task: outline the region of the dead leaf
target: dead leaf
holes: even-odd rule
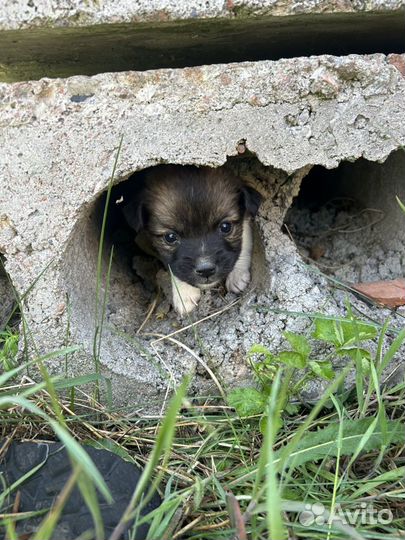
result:
[[[231,525],[236,531],[236,535],[233,540],[247,540],[247,535],[243,516],[238,502],[234,494],[228,491],[226,494],[227,504],[228,511]]]
[[[316,261],[318,260],[325,254],[326,250],[325,246],[318,244],[313,244],[309,249],[309,255],[312,260]]]
[[[20,506],[21,498],[21,492],[18,490],[16,494],[15,499],[13,504],[12,513],[16,514],[17,512],[18,514]]]
[[[365,283],[352,284],[352,288],[358,291],[377,303],[383,306],[394,308],[405,305],[405,278],[399,278],[394,280],[388,280]]]

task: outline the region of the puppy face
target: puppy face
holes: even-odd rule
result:
[[[260,203],[260,195],[252,189],[244,185],[240,179],[223,170],[204,168],[173,166],[162,166],[151,169],[144,175],[138,196],[125,210],[126,217],[132,227],[137,231],[144,229],[148,234],[153,247],[164,264],[170,268],[174,275],[182,281],[199,288],[210,288],[227,277],[234,267],[241,251],[244,218],[255,214]]]

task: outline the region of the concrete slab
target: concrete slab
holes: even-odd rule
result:
[[[137,335],[148,309],[140,302],[140,289],[118,253],[113,262],[110,292],[100,356],[102,372],[111,379],[115,403],[148,410],[161,405],[168,391],[188,370],[195,370],[192,392],[200,395],[218,391],[206,367],[212,369],[223,386],[245,383],[250,377],[245,353],[254,342],[277,348],[283,344],[283,329],[304,331],[309,322],[303,318],[291,318],[279,312],[339,312],[340,308],[322,278],[316,277],[302,260],[293,241],[281,231],[285,214],[299,190],[301,180],[316,163],[328,169],[363,157],[382,168],[384,160],[405,145],[405,102],[404,55],[376,56],[319,57],[144,72],[127,72],[0,85],[0,251],[6,258],[6,269],[20,294],[35,284],[25,300],[26,317],[38,350],[48,352],[72,342],[83,347],[65,366],[65,359],[51,361],[53,371],[76,374],[94,371],[93,346],[100,202],[108,183],[121,134],[124,141],[115,182],[123,182],[134,172],[159,163],[172,163],[231,167],[261,190],[266,197],[257,220],[258,242],[252,289],[233,307],[228,306],[236,297],[208,292],[194,318],[201,318],[215,311],[226,310],[198,325],[198,337],[189,329],[156,342],[159,337],[179,328],[177,318],[172,312],[154,315]],[[249,152],[237,154],[243,140]]]
[[[358,0],[354,2],[350,0],[305,0],[298,2],[293,2],[282,0],[138,0],[109,0],[97,1],[69,0],[52,0],[45,2],[38,0],[27,2],[23,0],[4,0],[0,17],[0,30],[58,26],[63,27],[69,26],[73,27],[102,24],[154,21],[161,22],[169,20],[179,20],[215,18],[254,17],[270,16],[281,17],[295,15],[323,13],[357,13],[395,11],[405,7],[405,0]]]

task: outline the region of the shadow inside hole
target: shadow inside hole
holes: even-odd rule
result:
[[[108,206],[104,241],[106,255],[103,266],[108,266],[108,257],[113,249],[113,255],[109,285],[109,298],[106,315],[109,322],[129,333],[137,332],[142,326],[146,316],[151,308],[162,301],[163,297],[158,278],[158,273],[162,274],[165,270],[160,262],[151,252],[149,247],[141,242],[136,242],[137,234],[128,224],[123,211],[125,206],[138,196],[138,186],[144,171],[132,175],[126,180],[112,187]],[[100,234],[107,201],[107,193],[103,193],[95,205],[93,214],[98,233]],[[165,314],[169,312],[169,306],[165,305]]]
[[[8,82],[46,77],[69,77],[73,75],[94,75],[107,72],[138,71],[163,68],[175,68],[250,61],[270,60],[328,54],[337,55],[403,52],[403,10],[378,10],[374,11],[350,9],[345,13],[328,13],[328,10],[309,14],[304,13],[284,16],[249,15],[250,8],[240,8],[234,7],[234,16],[203,19],[196,17],[180,21],[172,20],[116,24],[66,27],[60,25],[32,28],[28,33],[24,30],[2,32],[0,39],[0,64],[4,65],[2,76]],[[300,2],[295,2],[299,12]]]
[[[403,266],[405,254],[405,217],[396,201],[396,196],[405,199],[405,188],[403,180],[405,176],[405,153],[402,150],[392,153],[384,163],[376,163],[361,159],[353,163],[344,162],[337,169],[329,170],[316,165],[303,181],[299,193],[286,215],[284,223],[305,259],[316,264],[324,272],[348,281],[371,281],[383,279],[394,279],[403,275]]]
[[[5,269],[5,260],[4,256],[0,254],[0,332],[8,328],[16,328],[18,325],[20,320],[20,316],[15,294],[11,281]]]

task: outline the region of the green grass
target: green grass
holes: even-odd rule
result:
[[[96,488],[107,501],[110,496],[102,478],[79,443],[105,448],[143,468],[144,472],[121,519],[109,540],[119,540],[124,525],[130,522],[133,532],[144,520],[150,524],[148,540],[199,540],[396,539],[405,538],[405,382],[389,388],[383,384],[384,371],[400,350],[405,338],[405,330],[393,333],[388,325],[371,324],[354,316],[349,304],[346,317],[329,317],[312,313],[313,329],[306,335],[286,334],[289,350],[273,351],[258,343],[246,357],[257,378],[257,387],[226,395],[217,378],[218,396],[186,399],[187,381],[183,382],[168,407],[165,417],[131,417],[99,399],[101,343],[112,253],[107,268],[102,269],[106,212],[100,244],[96,282],[94,349],[94,373],[72,379],[52,376],[47,371],[47,361],[58,356],[67,362],[76,348],[70,347],[41,356],[35,353],[35,340],[27,327],[20,299],[21,343],[30,342],[30,357],[19,366],[17,362],[18,328],[14,325],[0,331],[0,425],[2,440],[61,440],[67,448],[72,465],[72,473],[55,504],[44,516],[34,540],[50,539],[70,491],[77,484],[93,516],[95,532],[89,538],[105,539],[96,493]],[[12,509],[24,484],[7,486],[1,478],[0,524],[9,540],[16,539],[15,522],[25,517]],[[315,404],[302,403],[297,396],[307,378],[326,381],[327,387]],[[142,519],[139,510],[157,489],[164,503]],[[344,379],[351,368],[356,373],[354,389],[349,392],[343,388]],[[347,368],[335,373],[331,360],[342,356],[346,358]],[[40,374],[36,381],[21,377],[30,366],[36,366]],[[323,342],[329,350],[325,358],[317,358],[315,343]],[[106,273],[107,279],[103,296],[101,279]],[[171,337],[180,347],[185,345]],[[114,174],[108,188],[110,194]],[[297,313],[290,316],[309,316]]]
[[[0,332],[0,365],[3,371],[9,371],[17,366],[16,356],[18,349],[18,342],[19,338],[18,333],[7,327],[6,329]]]
[[[0,417],[2,436],[16,439],[60,438],[69,450],[73,464],[71,481],[64,489],[69,490],[82,473],[86,474],[90,485],[96,485],[108,496],[102,481],[88,461],[84,467],[83,451],[76,441],[106,447],[143,467],[145,473],[122,519],[122,524],[131,519],[140,522],[135,510],[154,482],[163,499],[163,505],[147,517],[151,525],[149,540],[185,538],[197,540],[247,538],[254,540],[293,538],[373,538],[400,538],[405,528],[405,435],[404,424],[405,384],[380,389],[379,380],[383,356],[379,364],[373,360],[374,371],[363,383],[362,390],[367,399],[367,408],[359,404],[356,390],[343,399],[339,390],[344,373],[333,380],[322,398],[312,407],[301,404],[292,415],[285,411],[285,397],[289,390],[283,384],[283,367],[278,368],[266,406],[266,422],[263,430],[262,414],[241,417],[218,396],[184,402],[185,385],[180,391],[165,419],[139,419],[132,421],[124,414],[101,405],[82,391],[81,385],[92,378],[72,381],[48,377],[45,382],[20,388],[15,377],[18,370],[24,371],[25,365],[5,372],[0,379]],[[0,523],[13,531],[10,505],[21,486],[13,486],[1,500]],[[63,504],[59,505],[45,519],[36,539],[49,538]],[[76,387],[76,410],[89,410],[87,415],[75,415],[61,392],[72,385]],[[303,520],[314,504],[322,505],[323,512],[317,523]],[[98,521],[94,492],[85,495]],[[346,523],[327,518],[335,512],[346,517]],[[50,383],[59,405],[56,412],[49,391]],[[68,356],[73,351],[61,350],[50,355]],[[374,517],[383,516],[383,523],[374,523],[371,512]],[[393,521],[384,521],[390,511]],[[99,525],[98,539],[104,537]],[[44,357],[40,361],[45,366],[48,358]]]

